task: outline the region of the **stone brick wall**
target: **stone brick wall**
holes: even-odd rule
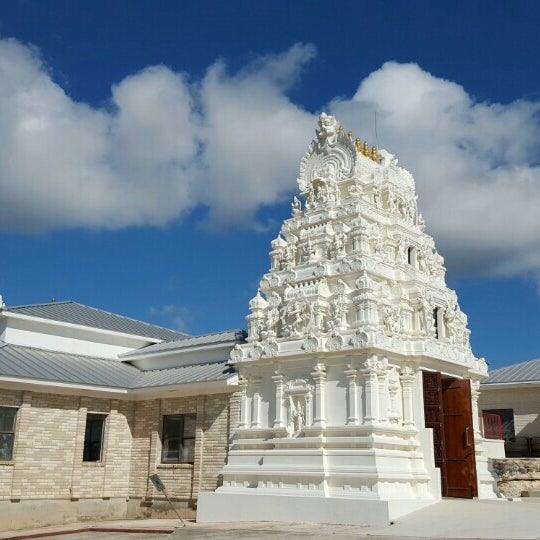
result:
[[[163,498],[148,481],[149,475],[157,473],[163,481],[171,498],[192,502],[197,498],[198,492],[214,490],[217,486],[219,473],[226,461],[229,441],[239,421],[239,398],[237,394],[219,394],[213,395],[137,402],[135,406],[136,421],[133,442],[130,493],[130,497]],[[161,464],[161,425],[163,415],[182,414],[192,414],[196,414],[195,460],[193,464]]]
[[[14,467],[14,461],[0,461],[0,500],[9,500],[11,497],[11,491]],[[8,391],[0,389],[0,406],[9,406],[20,407],[23,399],[23,392]]]
[[[224,394],[138,401],[125,401],[0,389],[0,405],[18,407],[13,461],[0,463],[0,500],[14,502],[29,500],[61,499],[66,500],[132,498],[145,499],[162,498],[147,479],[150,474],[158,473],[167,487],[169,495],[177,500],[193,503],[200,491],[214,490],[217,486],[219,473],[227,458],[229,440],[239,420],[239,399],[237,394]],[[161,428],[163,415],[193,413],[197,414],[195,449],[194,464],[161,464]],[[86,419],[88,413],[106,413],[102,460],[98,462],[82,462]]]
[[[492,465],[494,470],[499,476],[498,488],[505,497],[521,497],[523,493],[533,489],[540,490],[540,458],[506,458],[504,459],[492,459]]]

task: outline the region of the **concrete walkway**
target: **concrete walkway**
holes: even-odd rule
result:
[[[216,540],[249,540],[331,538],[335,540],[350,540],[362,538],[372,538],[376,540],[395,540],[402,537],[411,540],[443,538],[449,540],[463,539],[510,540],[540,540],[540,498],[518,501],[477,501],[449,499],[401,518],[391,525],[383,527],[367,527],[258,522],[254,523],[199,524],[187,521],[187,527],[182,527],[180,521],[171,519],[133,520],[75,523],[68,525],[21,531],[0,532],[0,540],[51,537],[61,540],[132,540],[152,539],[183,540],[205,539]]]

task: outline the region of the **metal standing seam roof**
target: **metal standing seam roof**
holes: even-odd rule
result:
[[[102,310],[71,301],[7,307],[2,310],[13,313],[47,319],[133,335],[147,337],[162,340],[177,340],[185,338],[187,334]]]
[[[525,382],[540,381],[540,358],[501,368],[491,371],[489,377],[482,381],[482,385],[518,382]]]
[[[0,341],[0,376],[4,376],[116,388],[135,389],[200,382],[225,380],[235,374],[234,369],[228,366],[226,361],[146,371],[141,371],[133,366],[120,361],[52,351],[10,344]]]
[[[171,352],[194,347],[232,343],[241,343],[246,341],[247,333],[243,330],[228,330],[225,331],[184,338],[180,340],[159,343],[146,346],[120,355],[121,358],[131,358],[146,355],[170,351]]]

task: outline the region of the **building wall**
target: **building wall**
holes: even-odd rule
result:
[[[516,437],[540,437],[540,388],[528,386],[524,388],[515,387],[506,389],[494,388],[489,390],[485,387],[481,387],[481,394],[479,400],[479,406],[480,410],[498,409],[513,409],[514,413],[514,425]]]
[[[125,401],[0,389],[0,406],[14,406],[18,408],[16,431],[12,462],[0,461],[0,530],[102,517],[115,518],[148,514],[155,502],[163,499],[148,480],[150,474],[159,473],[172,499],[193,506],[200,491],[209,491],[216,488],[220,471],[226,461],[230,436],[238,422],[239,408],[237,395],[222,394],[184,398]],[[161,464],[161,434],[162,414],[196,413],[195,463],[191,464]],[[98,462],[83,462],[84,439],[87,413],[106,413],[102,459]]]

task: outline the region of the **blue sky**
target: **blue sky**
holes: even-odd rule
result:
[[[316,113],[329,110],[357,135],[390,150],[416,177],[419,207],[447,265],[447,282],[457,290],[462,309],[468,314],[473,350],[495,367],[539,356],[540,196],[540,8],[536,2],[223,2],[23,1],[4,2],[0,17],[0,291],[8,305],[69,299],[196,334],[244,325],[247,305],[268,265],[269,243],[289,213],[298,164],[314,132]],[[374,110],[379,121],[375,140]]]

